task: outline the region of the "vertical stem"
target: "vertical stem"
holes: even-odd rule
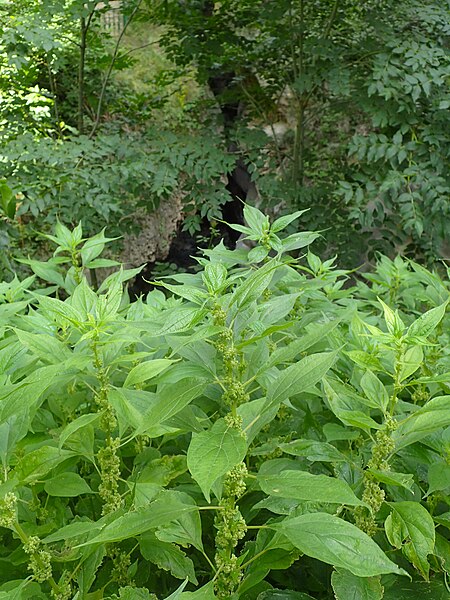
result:
[[[305,141],[304,128],[304,114],[306,106],[303,98],[303,94],[295,93],[297,103],[296,120],[296,126],[293,159],[293,180],[295,185],[300,187],[303,185],[304,171],[304,145]],[[300,26],[299,29],[299,53],[298,64],[294,53],[293,59],[294,63],[294,75],[296,79],[301,79],[304,73],[304,0],[300,0],[299,7]]]
[[[80,17],[80,53],[78,75],[78,130],[81,135],[84,129],[84,86],[85,70],[86,50],[87,26],[85,17]]]
[[[78,70],[78,128],[80,135],[84,130],[84,107],[85,85],[85,69],[87,45],[87,37],[91,22],[95,12],[94,8],[87,18],[83,17],[80,18],[80,54]]]

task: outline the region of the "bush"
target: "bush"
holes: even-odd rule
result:
[[[303,231],[283,238],[280,234],[301,212],[270,222],[258,209],[245,207],[246,227],[235,226],[258,244],[251,250],[227,250],[221,245],[203,254],[200,273],[171,276],[145,297],[131,303],[122,284],[135,273],[118,270],[95,291],[88,283],[89,268],[102,266],[100,255],[107,240],[103,234],[85,240],[80,226],[71,231],[60,224],[50,239],[58,247],[49,263],[29,262],[36,275],[0,285],[0,457],[2,464],[0,515],[2,538],[0,598],[155,598],[233,598],[246,600],[347,598],[350,589],[365,599],[405,599],[424,593],[437,600],[448,597],[444,580],[449,566],[450,416],[448,334],[448,283],[413,262],[383,259],[367,284],[345,289],[347,274],[310,252],[296,260],[289,255],[310,245],[318,234]]]

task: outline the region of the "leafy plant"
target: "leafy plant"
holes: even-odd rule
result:
[[[244,233],[258,244],[254,249],[229,251],[222,245],[204,252],[197,274],[175,274],[162,280],[158,289],[131,304],[122,285],[133,274],[119,269],[95,291],[86,277],[90,269],[104,264],[99,256],[107,240],[103,233],[85,240],[80,226],[71,231],[59,224],[50,240],[58,247],[50,262],[28,261],[36,275],[22,282],[17,279],[0,285],[0,459],[3,467],[0,489],[1,556],[0,597],[69,599],[73,597],[197,599],[230,598],[246,600],[348,598],[349,589],[370,600],[429,594],[435,599],[446,598],[449,548],[449,492],[450,410],[447,327],[448,283],[415,264],[382,262],[374,285],[345,289],[346,273],[308,251],[306,258],[293,259],[288,252],[308,247],[317,234],[305,231],[284,238],[282,231],[301,212],[271,222],[259,211],[246,205]],[[406,284],[397,287],[386,278],[389,270],[399,269]],[[414,305],[408,302],[408,281],[423,291]],[[394,289],[389,304],[373,294],[387,295]]]

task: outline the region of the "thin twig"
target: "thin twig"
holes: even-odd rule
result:
[[[142,0],[139,0],[132,12],[129,18],[124,25],[117,40],[114,50],[113,55],[104,80],[99,98],[96,117],[91,131],[88,137],[91,139],[94,135],[98,127],[100,121],[101,113],[102,106],[107,85],[109,81],[118,53],[121,41],[129,25],[133,19],[140,7]]]

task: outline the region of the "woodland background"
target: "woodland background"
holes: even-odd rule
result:
[[[49,233],[57,220],[71,227],[82,221],[86,235],[106,227],[110,236],[122,236],[113,253],[132,267],[148,262],[153,273],[186,267],[197,246],[212,246],[223,236],[232,245],[236,238],[219,221],[242,223],[242,200],[276,216],[298,209],[309,209],[303,221],[305,228],[325,232],[320,250],[327,256],[339,255],[342,266],[352,268],[373,263],[377,250],[393,257],[399,253],[429,264],[449,257],[450,59],[449,55],[450,9],[449,1],[383,0],[227,0],[216,4],[207,0],[125,1],[108,4],[82,0],[2,0],[0,7],[1,40],[0,45],[0,176],[3,180],[0,231],[0,270],[11,274],[10,256],[46,255],[48,250],[37,232]]]

